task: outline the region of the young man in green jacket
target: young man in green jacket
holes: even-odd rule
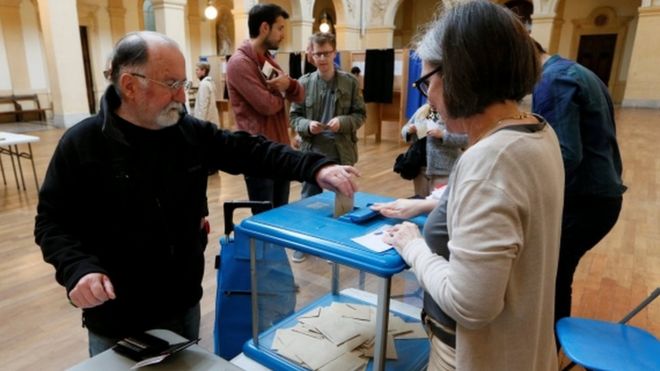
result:
[[[310,37],[312,59],[318,70],[303,76],[298,81],[305,89],[305,100],[300,103],[292,103],[290,113],[290,124],[301,138],[300,151],[321,153],[343,165],[353,165],[358,161],[357,144],[357,131],[365,121],[366,115],[364,102],[360,92],[359,82],[352,74],[341,71],[335,67],[334,60],[336,53],[336,40],[333,34],[319,32]],[[303,182],[301,196],[304,198],[321,193],[322,189],[312,182]],[[293,262],[302,262],[305,258],[301,252],[294,252]]]

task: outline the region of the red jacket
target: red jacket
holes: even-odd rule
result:
[[[246,40],[231,57],[227,65],[227,81],[229,97],[236,120],[238,129],[254,134],[263,135],[269,139],[281,143],[290,144],[288,129],[288,114],[285,103],[285,99],[298,103],[304,100],[304,88],[295,80],[290,78],[291,84],[284,97],[277,91],[270,90],[266,84],[266,80],[261,71],[262,65],[249,40]],[[280,66],[270,57],[264,57],[275,67],[281,70]]]

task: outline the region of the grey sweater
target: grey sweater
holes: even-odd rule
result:
[[[443,134],[443,138],[436,138],[428,134],[426,147],[427,155],[427,170],[426,174],[429,176],[448,176],[453,168],[454,164],[459,157],[463,148],[467,147],[468,140],[467,135],[448,132],[445,125],[442,121],[438,121]]]

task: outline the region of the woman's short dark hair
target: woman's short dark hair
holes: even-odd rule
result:
[[[256,38],[259,34],[259,29],[262,23],[265,22],[272,27],[279,15],[285,19],[289,19],[289,14],[281,7],[275,4],[255,4],[250,10],[248,16],[248,25],[250,38]]]
[[[442,65],[442,72],[444,89],[443,96],[448,116],[455,118],[463,118],[484,112],[485,108],[494,103],[509,100],[518,101],[531,92],[540,75],[541,67],[531,38],[523,25],[515,14],[503,7],[484,0],[474,0],[460,3],[446,9],[439,19],[433,22],[421,40],[416,51],[423,61],[434,67]]]

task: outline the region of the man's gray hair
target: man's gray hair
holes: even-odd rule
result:
[[[128,68],[140,69],[146,65],[148,61],[148,50],[150,46],[161,43],[180,50],[178,43],[166,35],[157,32],[149,31],[130,32],[124,36],[117,42],[113,51],[110,72],[111,70],[110,81],[117,89],[119,77]]]

